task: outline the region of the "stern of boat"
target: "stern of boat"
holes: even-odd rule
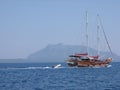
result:
[[[66,60],[66,62],[68,65],[69,66],[74,67],[72,66],[77,66],[77,61],[75,60]]]

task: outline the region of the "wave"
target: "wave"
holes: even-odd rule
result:
[[[111,65],[107,65],[109,66],[102,66],[104,67],[100,66],[95,66],[91,68],[109,68],[113,66]]]
[[[0,68],[0,70],[24,70],[37,69],[49,69],[53,67],[49,67],[47,66],[45,67],[14,67],[4,68]]]
[[[4,68],[0,68],[0,70],[28,70],[41,69],[54,69],[67,68],[71,68],[69,69],[76,68],[85,68],[83,67],[71,67],[65,66],[67,67],[64,66],[56,68],[48,66],[43,66],[45,67],[14,67]],[[113,66],[111,65],[109,65],[105,67],[94,66],[96,67],[85,67],[88,68],[109,68]]]
[[[18,68],[6,68],[9,69],[47,69],[52,68],[47,66],[45,67],[30,67],[20,68],[22,67]]]
[[[108,65],[107,68],[113,67],[112,66],[112,65]]]
[[[55,68],[47,66],[43,67],[23,67],[25,68],[21,67],[14,67],[4,68],[0,68],[0,70],[28,70],[41,69],[57,69],[62,68],[66,68],[68,67],[63,67]]]

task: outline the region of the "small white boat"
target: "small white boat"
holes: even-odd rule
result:
[[[53,68],[60,68],[61,66],[61,64],[56,64],[58,65],[53,66]]]

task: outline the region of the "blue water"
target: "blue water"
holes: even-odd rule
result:
[[[14,63],[6,63],[8,64],[1,63],[0,66],[0,90],[120,90],[120,62],[114,62],[113,64],[112,62],[110,67],[102,68],[97,68],[99,67],[93,68],[82,68],[84,67],[78,68],[72,68],[68,67],[65,63],[61,63],[63,67],[59,68],[52,68],[50,67],[58,63],[20,63],[22,64]]]

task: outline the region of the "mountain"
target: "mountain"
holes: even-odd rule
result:
[[[49,45],[41,50],[38,51],[28,56],[28,58],[27,58],[29,62],[63,62],[67,59],[69,55],[76,53],[84,53],[85,49],[86,49],[85,46],[73,45],[69,45],[58,44],[54,45]],[[100,52],[101,57],[102,56],[106,56],[107,57],[111,56],[111,54],[108,52]],[[89,48],[89,51],[91,51],[90,53],[94,55],[97,53],[97,50],[93,49],[94,48]],[[112,61],[117,61],[120,57],[120,56],[119,56],[115,54],[113,54],[112,56],[114,60]]]

